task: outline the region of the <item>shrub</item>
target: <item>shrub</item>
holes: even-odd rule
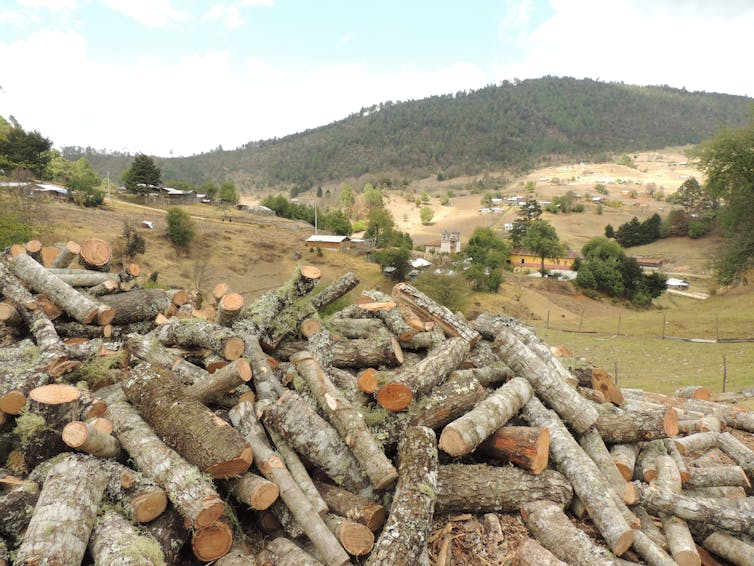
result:
[[[187,212],[177,207],[170,207],[167,212],[167,224],[168,236],[172,243],[180,247],[188,247],[193,240],[196,232],[194,224]]]
[[[137,254],[141,253],[141,254],[145,253],[146,243],[144,237],[140,234],[130,222],[124,222],[122,234],[125,240],[125,252],[128,257],[132,258]]]

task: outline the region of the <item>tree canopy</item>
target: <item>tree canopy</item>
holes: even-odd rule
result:
[[[127,169],[123,175],[124,185],[129,192],[136,194],[146,194],[154,187],[159,187],[162,183],[162,174],[152,158],[143,154],[137,154],[129,169]]]
[[[48,177],[48,166],[52,157],[50,152],[52,145],[51,140],[45,137],[36,130],[26,132],[12,116],[9,122],[0,117],[0,168],[9,176],[13,169],[30,171],[37,179],[44,179]]]
[[[567,252],[567,248],[560,240],[554,227],[547,221],[540,219],[530,221],[525,234],[522,240],[523,247],[535,254],[541,259],[541,266],[540,270],[543,275],[545,274],[545,258],[560,258]]]
[[[699,146],[696,153],[700,166],[706,177],[704,189],[708,198],[721,203],[718,218],[724,230],[725,242],[715,262],[715,269],[718,280],[724,284],[740,283],[746,280],[746,273],[754,264],[754,190],[754,118],[747,127],[738,129],[724,129],[717,135]]]
[[[466,278],[471,281],[475,289],[487,291],[493,293],[497,292],[503,280],[502,269],[510,255],[510,245],[490,228],[486,227],[481,227],[474,230],[464,252],[470,263],[465,272]]]

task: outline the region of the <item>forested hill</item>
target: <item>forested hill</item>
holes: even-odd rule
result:
[[[273,140],[252,142],[232,151],[217,150],[185,158],[156,159],[165,180],[184,180],[198,183],[231,179],[242,189],[276,185],[306,189],[314,185],[367,173],[412,178],[441,173],[446,176],[503,168],[524,169],[549,158],[594,159],[609,154],[700,142],[725,126],[739,127],[749,122],[750,97],[692,92],[666,87],[644,87],[569,78],[544,77],[413,101],[382,103],[325,126]],[[64,148],[64,155],[69,158],[84,156],[99,170],[117,176],[131,163],[130,155],[119,153],[100,153],[84,148]]]

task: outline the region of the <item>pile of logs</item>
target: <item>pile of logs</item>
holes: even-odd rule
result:
[[[569,370],[533,332],[515,320],[486,313],[470,320],[449,311],[408,283],[397,284],[390,294],[366,290],[347,306],[342,298],[360,283],[352,272],[317,289],[322,274],[316,267],[300,266],[287,283],[249,304],[223,284],[201,305],[195,292],[139,287],[137,265],[113,274],[102,241],[52,249],[33,242],[7,249],[0,263],[0,314],[4,344],[0,351],[0,564],[167,564],[215,561],[217,565],[430,564],[428,540],[436,519],[466,512],[492,526],[498,513],[521,516],[533,538],[523,541],[509,563],[527,565],[640,563],[653,565],[754,564],[754,453],[751,449],[754,413],[711,400],[702,388],[686,388],[671,396],[617,387],[603,370]],[[449,538],[435,564],[452,564]]]

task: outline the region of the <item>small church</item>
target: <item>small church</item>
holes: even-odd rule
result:
[[[461,232],[449,232],[448,230],[444,230],[442,234],[441,240],[431,241],[425,244],[425,251],[443,254],[461,253]]]

